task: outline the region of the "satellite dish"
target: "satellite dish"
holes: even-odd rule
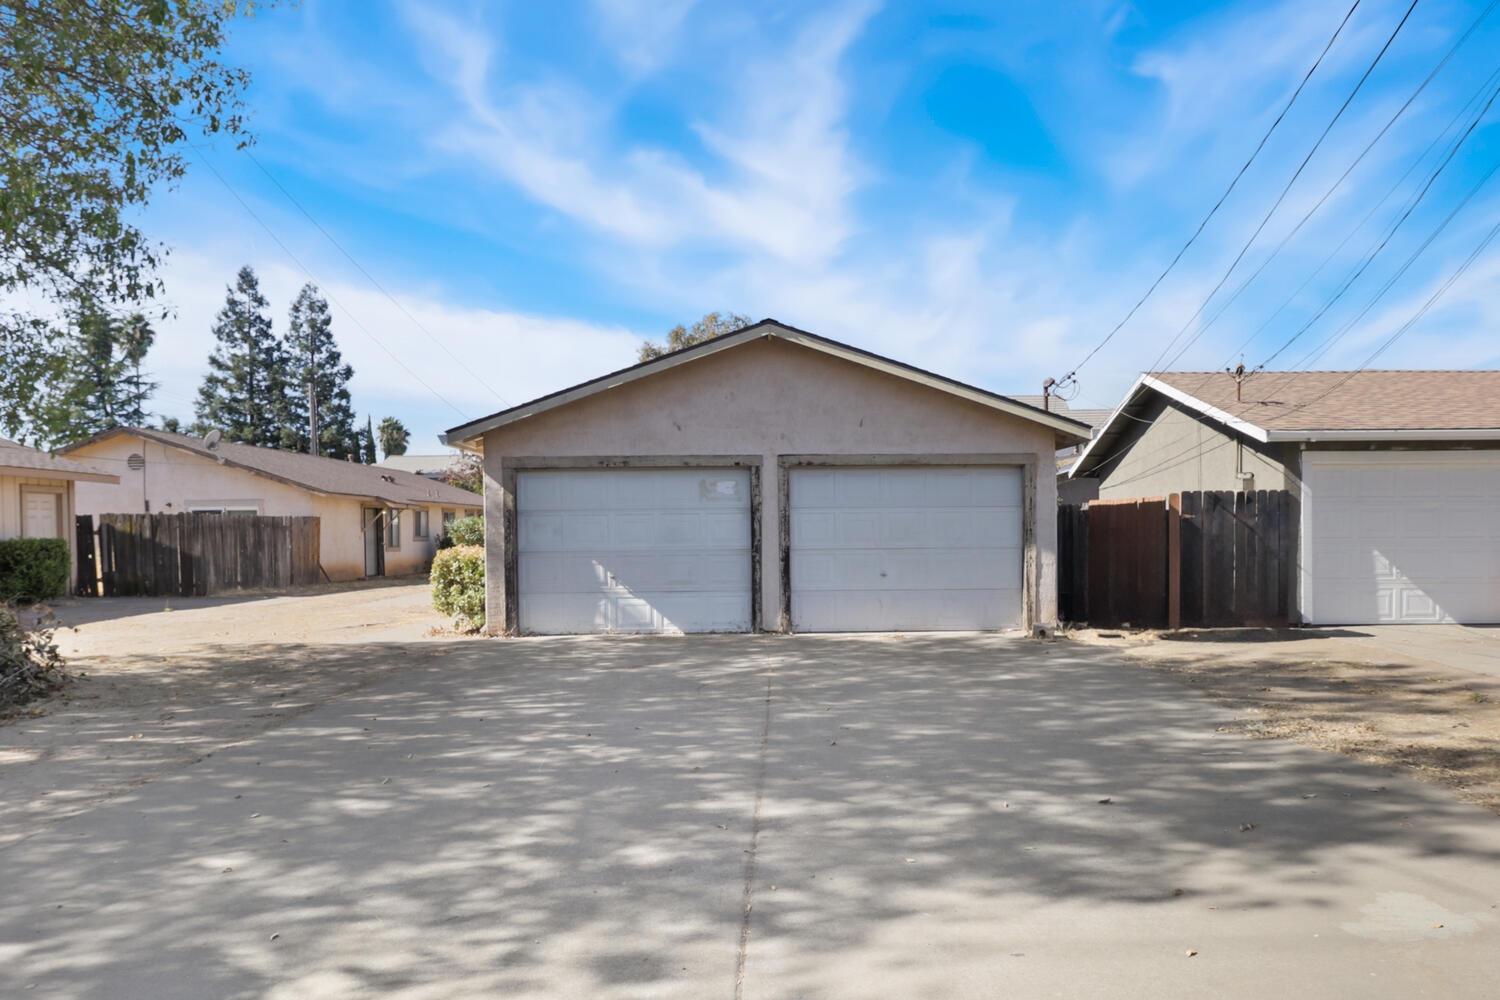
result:
[[[207,449],[214,450],[222,438],[222,432],[216,428],[208,432],[203,439]]]

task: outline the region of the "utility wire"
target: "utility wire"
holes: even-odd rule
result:
[[[1421,0],[1413,0],[1402,17],[1348,95],[1310,148],[1263,217],[1211,291],[1178,334],[1164,347],[1148,370],[1155,370],[1183,333],[1202,313],[1209,303],[1225,285],[1281,205],[1312,159],[1381,61]]]
[[[455,411],[462,418],[467,419],[468,414],[441,394],[408,366],[322,285],[311,271],[242,197],[198,147],[190,146],[196,151],[199,161],[203,163],[247,213],[261,226],[281,250],[307,275],[308,279],[319,285],[328,299],[344,313],[350,321],[384,352],[404,371],[436,398]]]
[[[511,406],[510,402],[504,397],[477,372],[471,362],[462,361],[447,345],[424,325],[357,260],[254,155],[247,146],[242,151],[251,161],[312,225],[387,299],[420,331],[449,357],[461,371],[465,372],[494,396],[502,405]]]
[[[1163,365],[1162,358],[1199,318],[1230,276],[1259,233],[1259,228],[1219,282],[1153,363],[1151,370],[1167,371],[1173,368],[1184,355],[1266,270],[1288,244],[1340,188],[1374,148],[1406,113],[1456,53],[1463,46],[1500,2],[1491,0],[1489,4],[1474,20],[1400,107],[1365,146],[1338,178],[1272,250],[1256,269],[1211,316],[1206,323],[1201,324],[1188,340]],[[1231,353],[1231,359],[1249,344]]]
[[[1239,355],[1269,327],[1343,251],[1348,244],[1396,193],[1417,168],[1469,111],[1470,107],[1493,85],[1500,83],[1500,69],[1496,69],[1419,155],[1413,159],[1404,172],[1379,200],[1295,290],[1286,297],[1272,314],[1264,321],[1230,353],[1223,366],[1226,366]],[[1175,365],[1175,359],[1168,367]]]
[[[1075,379],[1077,372],[1102,350],[1129,321],[1156,290],[1193,245],[1236,187],[1298,98],[1337,40],[1359,6],[1362,0],[1355,0],[1314,62],[1304,75],[1291,96],[1225,190],[1211,208],[1186,242],[1121,320],[1065,375],[1056,381],[1059,387]]]

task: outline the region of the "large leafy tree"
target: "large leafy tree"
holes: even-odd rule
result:
[[[217,61],[229,20],[250,4],[229,0],[0,0],[0,295],[13,304],[0,310],[0,425],[9,435],[36,436],[41,389],[60,369],[69,338],[55,323],[71,303],[87,298],[105,310],[127,311],[159,296],[161,288],[156,272],[164,251],[139,231],[132,220],[153,191],[172,185],[186,172],[185,147],[191,133],[245,138],[239,109],[247,74]]]
[[[378,437],[382,453],[386,458],[406,454],[410,439],[410,432],[398,418],[389,416],[383,418],[378,428]]]
[[[737,331],[749,325],[751,321],[749,317],[733,313],[721,313],[716,311],[707,313],[688,328],[680,324],[669,330],[663,342],[644,341],[639,349],[638,357],[641,362],[649,361],[666,354]]]
[[[290,311],[288,329],[283,341],[285,351],[291,362],[289,397],[290,431],[295,449],[342,460],[358,454],[360,439],[348,384],[353,375],[352,367],[344,363],[332,332],[332,321],[328,304],[315,286],[309,283],[302,288]],[[316,404],[317,448],[310,447],[310,408]]]
[[[220,430],[228,440],[268,447],[282,447],[292,443],[286,374],[289,366],[281,343],[275,336],[266,298],[261,294],[257,277],[249,265],[241,268],[233,286],[228,287],[225,304],[218,314],[212,331],[217,343],[209,359],[209,371],[201,385],[195,407],[199,426]]]

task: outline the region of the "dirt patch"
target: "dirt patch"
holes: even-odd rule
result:
[[[1408,771],[1422,779],[1452,788],[1462,797],[1500,814],[1500,680],[1411,655],[1394,654],[1383,643],[1309,640],[1304,633],[1286,631],[1241,636],[1209,634],[1167,637],[1151,633],[1074,634],[1075,639],[1122,649],[1132,664],[1177,678],[1212,698],[1246,713],[1223,729],[1255,738],[1286,739],[1365,761]]]

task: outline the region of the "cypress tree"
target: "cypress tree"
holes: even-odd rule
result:
[[[343,362],[331,329],[331,317],[328,305],[315,286],[309,282],[302,288],[290,309],[288,330],[282,345],[291,362],[288,392],[293,448],[343,460],[361,450],[360,434],[357,429],[348,384],[353,374],[352,367]],[[311,384],[317,405],[318,446],[314,450],[309,444],[309,388]]]
[[[363,432],[362,457],[364,464],[372,465],[377,464],[378,460],[376,448],[376,441],[373,429],[372,417],[367,416],[367,425]]]
[[[221,430],[227,440],[268,447],[285,447],[290,426],[290,409],[287,397],[287,358],[273,331],[266,298],[260,293],[257,276],[248,265],[239,270],[234,286],[227,289],[226,301],[216,318],[213,333],[217,343],[209,359],[209,371],[200,388],[195,409],[198,425]]]

